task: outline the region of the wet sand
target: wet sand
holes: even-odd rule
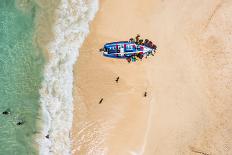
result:
[[[73,154],[108,154],[112,155],[141,154],[147,155],[160,154],[231,154],[232,140],[230,134],[232,129],[231,116],[232,90],[231,53],[230,42],[232,38],[231,33],[231,13],[232,3],[228,1],[212,0],[186,2],[174,0],[170,2],[154,0],[148,0],[142,4],[139,0],[130,0],[126,1],[120,0],[101,0],[100,9],[91,25],[90,33],[82,46],[78,60],[75,66],[74,99],[74,117],[72,134],[73,146]],[[158,51],[155,56],[138,62],[129,64],[124,60],[111,59],[103,57],[98,51],[104,43],[119,40],[126,40],[138,33],[147,38],[152,40],[158,45]],[[144,91],[148,91],[148,98],[143,97]],[[119,76],[119,83],[114,81]],[[104,102],[98,104],[102,97]]]

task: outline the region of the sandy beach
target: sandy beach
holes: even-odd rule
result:
[[[101,0],[99,10],[91,25],[89,34],[80,50],[80,54],[74,68],[74,115],[72,131],[72,153],[78,155],[100,155],[104,154],[111,155],[153,155],[206,154],[232,154],[232,140],[231,136],[232,126],[231,120],[232,116],[231,109],[232,97],[231,84],[232,74],[231,70],[232,64],[232,56],[230,44],[232,37],[232,23],[231,18],[232,2],[228,0],[180,1],[147,0],[143,2],[136,0]],[[128,64],[126,60],[111,59],[102,56],[99,49],[107,42],[126,40],[138,34],[153,41],[159,47],[154,57],[149,57],[137,62]],[[146,90],[149,94],[145,99],[143,95]],[[119,83],[114,81],[119,76]],[[103,103],[98,103],[103,97]]]

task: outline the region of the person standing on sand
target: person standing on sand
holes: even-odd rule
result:
[[[129,64],[131,62],[131,58],[129,57],[126,59],[128,62]]]
[[[139,45],[144,45],[143,40],[144,39],[140,39],[139,41]]]
[[[140,35],[138,33],[137,36],[135,38],[135,43],[138,44],[140,39]]]
[[[144,44],[146,47],[148,44],[149,40],[147,39],[145,39]]]
[[[129,41],[129,42],[134,43],[135,43],[135,39],[134,38],[130,38]]]
[[[152,47],[155,51],[157,48],[158,47],[154,44],[153,43]]]
[[[100,105],[103,101],[103,98],[101,98],[101,101],[100,99],[99,103]]]
[[[145,90],[144,97],[147,97],[147,92]]]
[[[118,76],[115,81],[116,81],[117,84],[119,80],[119,76]]]

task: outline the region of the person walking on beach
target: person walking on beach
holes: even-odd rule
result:
[[[117,84],[119,80],[119,76],[118,76],[115,81],[116,81]]]
[[[99,103],[100,105],[103,101],[103,98],[101,98],[101,101],[100,99]]]
[[[145,90],[144,97],[147,97],[147,92]]]

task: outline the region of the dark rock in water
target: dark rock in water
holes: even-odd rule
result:
[[[49,135],[44,136],[48,139],[49,139]]]

